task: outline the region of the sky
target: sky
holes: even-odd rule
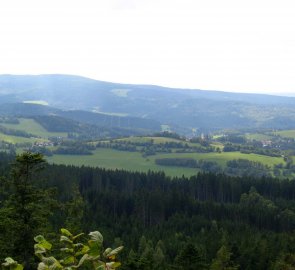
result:
[[[172,0],[0,0],[0,74],[40,74],[59,73],[80,75],[100,80],[127,83],[153,84],[173,87],[242,92],[281,93],[295,93],[295,0],[289,0]]]

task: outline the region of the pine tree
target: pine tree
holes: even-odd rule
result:
[[[201,270],[206,269],[208,268],[204,260],[204,257],[202,253],[191,243],[189,243],[185,245],[183,249],[181,249],[175,260],[175,263],[177,267],[177,269],[190,270]]]
[[[220,249],[218,250],[216,258],[212,261],[212,263],[210,267],[210,270],[236,270],[240,267],[236,265],[235,266],[231,258],[231,254],[230,252],[225,245],[222,245]]]
[[[139,259],[138,256],[134,251],[132,248],[129,253],[126,261],[125,262],[122,266],[122,270],[135,270],[140,269],[139,266],[139,261],[138,263]]]
[[[160,245],[157,245],[154,252],[153,257],[153,263],[154,269],[161,270],[165,269],[165,256],[163,251]]]
[[[153,265],[153,249],[152,244],[149,240],[146,245],[144,250],[143,251],[140,256],[139,263],[140,269],[148,270],[152,269]]]
[[[83,220],[85,203],[84,202],[78,187],[77,185],[74,185],[72,189],[72,193],[71,198],[68,202],[65,203],[64,207],[64,211],[66,215],[65,226],[67,228],[71,231],[75,233],[77,233],[82,230],[82,226],[81,225]]]
[[[36,187],[37,173],[44,168],[45,162],[42,155],[26,152],[17,156],[15,162],[12,166],[11,177],[8,182],[9,184],[9,193],[1,209],[2,218],[6,223],[6,230],[0,232],[1,240],[10,244],[7,247],[9,253],[20,262],[22,262],[26,269],[32,268],[32,263],[34,260],[34,252],[33,248],[34,244],[34,237],[36,234],[43,233],[46,228],[48,228],[48,218],[51,214],[52,209],[55,205],[54,194],[54,190],[42,190]]]

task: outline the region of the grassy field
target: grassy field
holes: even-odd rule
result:
[[[197,169],[178,167],[160,166],[155,164],[155,159],[160,158],[193,158],[197,160],[202,159],[209,161],[214,161],[223,167],[225,166],[227,161],[241,158],[262,163],[271,167],[276,164],[284,163],[283,158],[265,156],[254,154],[243,154],[239,152],[213,153],[183,153],[159,154],[145,158],[143,158],[141,154],[137,152],[126,152],[103,148],[95,150],[93,155],[86,156],[72,155],[55,155],[47,159],[49,162],[59,164],[73,165],[80,166],[85,165],[95,167],[102,167],[110,169],[125,169],[131,171],[136,171],[147,172],[148,170],[159,171],[163,171],[170,176],[183,176],[181,175],[189,176],[196,175]]]
[[[159,166],[154,163],[154,157],[143,158],[141,154],[137,152],[127,152],[119,151],[111,149],[100,148],[100,149],[95,150],[93,155],[86,156],[74,155],[55,155],[46,159],[51,163],[70,165],[83,166],[81,165],[96,167],[101,167],[111,169],[123,169],[131,171],[135,171],[146,172],[150,170],[155,171],[164,171],[167,175],[172,176],[183,176],[181,175],[190,176],[195,175],[197,171],[196,169],[179,167],[175,167]]]
[[[0,141],[3,141],[14,144],[19,143],[33,143],[39,141],[44,141],[44,139],[34,138],[29,138],[21,137],[17,136],[7,135],[0,133]]]
[[[192,158],[198,160],[202,159],[204,160],[217,162],[220,166],[225,167],[227,161],[235,159],[247,159],[253,161],[260,162],[273,168],[274,164],[285,163],[282,157],[272,157],[254,154],[243,154],[239,152],[226,152],[218,153],[214,152],[208,153],[172,153],[158,154],[144,158],[140,152],[130,152],[122,151],[106,148],[100,148],[93,151],[93,155],[57,155],[47,158],[50,163],[83,166],[102,167],[110,169],[123,169],[131,171],[137,171],[146,172],[150,170],[157,171],[163,171],[170,176],[181,176],[183,175],[188,177],[196,174],[197,169],[180,167],[160,166],[155,164],[155,159],[160,158]],[[13,143],[33,143],[37,141],[43,141],[52,136],[59,136],[66,137],[67,133],[52,132],[48,132],[33,119],[21,118],[19,124],[3,124],[5,127],[28,132],[40,137],[40,139],[36,138],[26,138],[0,134],[0,140],[1,140]],[[156,144],[174,142],[186,143],[186,142],[172,138],[156,137],[150,137],[133,137],[118,139],[120,141],[127,141],[135,143],[144,143],[153,141]],[[211,146],[216,147],[223,148],[223,145],[219,143],[215,143]],[[200,146],[200,144],[187,142],[190,146]],[[22,150],[18,149],[18,153]]]
[[[164,143],[169,142],[183,142],[183,141],[176,139],[172,138],[160,137],[128,137],[126,138],[118,139],[118,141],[126,141],[134,143],[145,143],[153,141],[156,144]]]
[[[295,139],[295,130],[281,130],[283,131],[279,131],[273,132],[274,135],[278,135],[285,138],[290,138]]]
[[[131,137],[119,139],[116,140],[121,141],[123,141],[135,143],[145,143],[153,141],[154,144],[161,144],[172,142],[187,144],[190,146],[196,146],[200,147],[201,145],[198,143],[194,143],[188,142],[181,140],[173,138],[161,137],[150,137],[146,136],[148,137]]]
[[[225,152],[219,153],[214,152],[210,153],[181,153],[173,154],[175,153],[169,154],[160,154],[151,157],[151,161],[157,158],[193,158],[197,160],[204,159],[202,160],[217,162],[220,166],[224,167],[225,166],[227,161],[235,159],[245,159],[256,162],[260,162],[271,167],[276,164],[283,163],[285,163],[284,162],[283,158],[279,157],[271,157],[262,155],[254,154],[245,154],[238,152]]]
[[[24,118],[20,118],[19,120],[19,124],[1,124],[1,125],[12,129],[24,131],[31,134],[47,139],[50,137],[67,137],[67,133],[61,132],[49,132],[45,129],[38,123],[35,120],[31,119]]]
[[[267,135],[259,133],[246,133],[245,135],[246,139],[251,140],[261,141],[266,140],[271,140],[272,138],[272,136]]]

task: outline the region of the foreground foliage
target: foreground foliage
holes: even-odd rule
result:
[[[108,248],[103,251],[103,237],[100,232],[96,231],[89,233],[90,238],[86,244],[78,241],[83,235],[83,233],[76,235],[74,235],[65,229],[61,229],[62,236],[61,234],[60,240],[64,245],[64,247],[60,249],[60,260],[52,256],[48,257],[48,253],[52,250],[52,246],[41,234],[33,239],[38,243],[34,245],[35,253],[41,261],[38,267],[39,270],[52,269],[67,269],[78,268],[87,263],[91,263],[94,269],[100,270],[109,269],[114,269],[120,266],[120,262],[115,261],[117,254],[124,248],[121,246],[114,249]]]
[[[189,179],[184,177],[171,179],[160,173],[132,173],[124,171],[112,171],[96,168],[48,165],[43,170],[31,176],[31,188],[41,193],[52,187],[56,188],[56,208],[50,208],[43,203],[55,197],[50,195],[32,202],[31,206],[36,208],[36,212],[31,216],[44,221],[32,225],[34,235],[45,235],[54,248],[45,252],[44,257],[52,257],[62,261],[58,248],[60,244],[55,241],[55,232],[64,227],[69,229],[75,235],[82,231],[93,231],[99,227],[107,246],[122,246],[126,247],[120,254],[120,261],[124,262],[120,268],[124,270],[223,269],[260,270],[281,270],[294,268],[295,240],[295,181],[269,178],[239,177],[231,177],[221,174],[199,174]],[[26,245],[29,256],[29,263],[23,266],[28,269],[36,269],[32,239],[26,243],[19,242],[17,231],[13,227],[15,222],[20,224],[16,227],[21,229],[21,222],[13,219],[9,213],[14,213],[16,205],[11,203],[16,190],[10,186],[13,182],[7,173],[11,167],[7,167],[7,156],[0,156],[0,173],[3,177],[0,187],[0,209],[1,213],[0,226],[0,249],[1,261],[10,256],[20,263],[24,262],[20,250]],[[84,235],[76,240],[89,246]],[[46,211],[47,217],[40,211],[41,205]],[[72,265],[78,265],[82,255]],[[5,263],[16,265],[14,261],[9,260]],[[86,269],[91,262],[87,260]],[[58,262],[65,268],[64,263]]]
[[[45,239],[42,235],[38,235],[34,239],[36,243],[34,246],[35,254],[39,259],[38,270],[67,270],[76,269],[86,265],[92,265],[94,270],[114,270],[122,264],[116,260],[116,255],[124,248],[121,246],[114,249],[110,248],[103,250],[103,237],[100,232],[96,231],[89,233],[89,239],[86,244],[78,241],[84,234],[73,235],[71,232],[63,228],[61,231],[60,241],[63,245],[56,256],[50,256],[53,249],[52,244]],[[22,270],[23,266],[9,257],[8,257],[2,265],[4,269],[13,270]]]
[[[0,227],[1,234],[0,241],[0,252],[2,256],[7,256],[15,253],[17,260],[23,261],[24,265],[31,264],[34,253],[32,249],[34,242],[33,237],[38,233],[43,233],[50,229],[49,217],[52,216],[53,211],[56,206],[57,202],[54,198],[55,196],[55,189],[42,189],[37,187],[38,173],[45,167],[45,161],[41,154],[32,154],[27,152],[17,156],[15,161],[11,167],[10,174],[5,178],[1,178],[0,195],[1,200],[0,215],[1,216]]]

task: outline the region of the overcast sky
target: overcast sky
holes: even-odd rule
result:
[[[117,82],[153,84],[176,87],[249,92],[280,93],[284,92],[295,93],[295,1],[275,0],[113,0],[0,0],[0,74],[25,74],[60,73],[81,75],[101,80]]]

